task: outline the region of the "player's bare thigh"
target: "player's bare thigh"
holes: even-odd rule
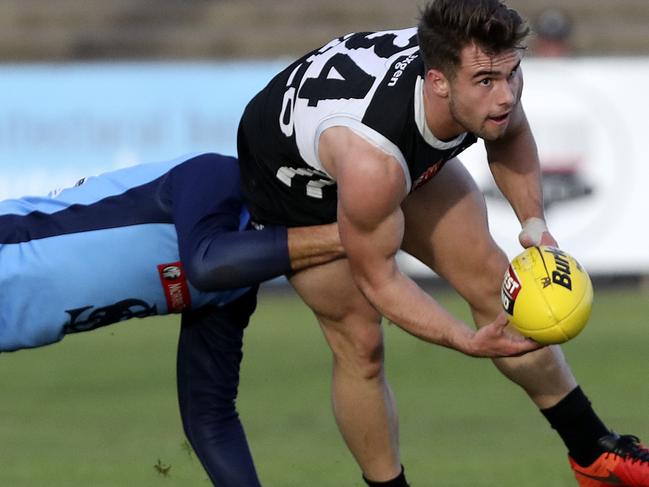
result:
[[[328,342],[338,359],[347,359],[362,367],[362,362],[379,364],[382,353],[382,333],[380,325],[380,315],[367,300],[355,284],[347,260],[342,259],[330,263],[303,270],[291,277],[290,282],[304,301],[316,314]]]
[[[493,319],[500,308],[497,296],[499,282],[507,265],[507,258],[494,241],[489,232],[484,198],[472,177],[458,159],[451,159],[435,178],[409,195],[402,206],[405,217],[405,233],[403,249],[423,262],[448,281],[471,305],[477,318]]]

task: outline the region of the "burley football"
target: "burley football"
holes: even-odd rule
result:
[[[566,342],[580,333],[587,323],[591,313],[593,294],[592,284],[589,275],[576,259],[564,251],[554,247],[541,246],[528,248],[512,260],[504,276],[501,291],[502,303],[512,325],[522,334],[542,344],[548,345]]]

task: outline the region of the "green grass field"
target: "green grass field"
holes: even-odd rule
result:
[[[210,485],[184,440],[175,400],[175,348],[179,322],[174,318],[134,321],[71,337],[56,346],[0,355],[0,486],[22,487],[93,486],[165,486]],[[548,487],[574,486],[560,441],[520,390],[503,380],[489,361],[474,359],[415,340],[392,325],[386,328],[388,374],[399,405],[403,462],[414,487]],[[329,396],[330,356],[313,316],[292,294],[262,293],[259,307],[247,336],[239,406],[264,485],[271,487],[309,486],[313,487],[362,486],[359,471],[342,442],[332,418]],[[636,291],[597,291],[593,318],[583,334],[564,348],[576,373],[603,418],[612,428],[649,438],[649,363],[649,295]],[[438,298],[456,314],[468,318],[462,301],[443,291]],[[156,469],[170,467],[166,476]]]

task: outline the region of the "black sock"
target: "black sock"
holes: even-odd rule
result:
[[[603,453],[603,449],[597,444],[597,440],[610,432],[595,413],[592,408],[589,400],[578,386],[557,404],[551,408],[540,410],[553,427],[557,431],[567,448],[570,455],[576,463],[583,467],[589,466]]]
[[[372,481],[363,476],[364,481],[366,482],[368,486],[373,487],[410,487],[406,480],[404,467],[402,465],[401,469],[401,473],[395,478],[391,480],[383,482],[378,482]]]

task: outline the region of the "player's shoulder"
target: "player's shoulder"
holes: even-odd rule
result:
[[[236,157],[215,153],[204,153],[196,156],[187,162],[196,166],[200,166],[210,170],[219,171],[233,171],[238,172],[238,161]]]
[[[240,198],[240,192],[241,180],[239,164],[237,158],[214,153],[204,153],[191,158],[172,169],[162,182],[160,194],[165,195],[177,204],[183,201],[191,201],[192,205],[200,203],[200,207],[209,207],[210,203],[222,199],[232,198],[236,199]]]
[[[189,174],[193,178],[207,177],[211,179],[217,177],[223,179],[239,179],[239,166],[238,161],[235,157],[214,153],[203,153],[189,157],[171,169],[170,173],[175,176],[179,176],[183,177]]]
[[[354,62],[362,68],[363,64],[370,65],[374,64],[380,67],[384,67],[390,64],[390,60],[397,58],[418,49],[417,28],[406,28],[405,29],[374,31],[370,32],[366,31],[350,33],[333,40],[318,50],[314,52],[315,56],[321,55],[328,57],[334,54],[344,54],[353,58]]]

